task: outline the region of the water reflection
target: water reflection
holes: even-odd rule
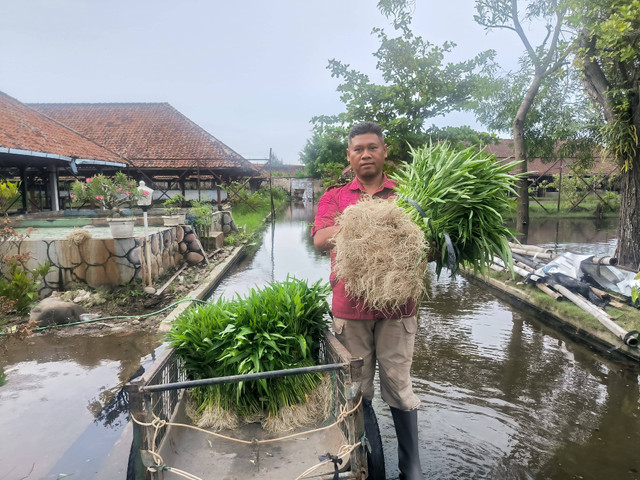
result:
[[[60,474],[72,475],[76,478],[91,478],[107,466],[116,463],[109,455],[127,423],[127,400],[119,388],[140,370],[142,364],[146,365],[152,362],[160,342],[156,336],[126,334],[101,337],[59,337],[48,335],[30,337],[23,341],[9,338],[2,339],[0,365],[6,372],[7,384],[0,388],[0,405],[4,413],[0,418],[0,471],[6,475],[0,478],[24,478],[57,479]]]
[[[450,278],[445,272],[438,280],[432,268],[427,279],[428,297],[420,307],[420,327],[416,344],[413,369],[415,389],[422,402],[420,411],[421,457],[425,477],[434,479],[467,478],[507,479],[638,478],[640,456],[637,449],[640,429],[640,408],[638,398],[638,367],[611,361],[550,328],[530,314],[496,296],[485,288],[462,277]],[[309,211],[290,212],[265,234],[265,243],[252,259],[225,281],[225,294],[245,290],[266,280],[285,278],[288,272],[313,281],[328,278],[328,258],[315,252],[308,232],[313,213]],[[596,248],[608,249],[615,240],[615,224],[567,220],[559,222],[533,222],[529,230],[529,242],[580,251]],[[374,403],[380,421],[384,444],[388,478],[397,478],[395,433],[389,411],[377,396]]]
[[[535,317],[460,276],[452,279],[445,273],[437,280],[432,269],[428,278],[428,297],[420,307],[420,323],[413,369],[415,388],[422,402],[420,410],[421,458],[427,479],[470,478],[507,479],[640,478],[640,403],[638,366],[611,361],[550,328]],[[121,433],[121,413],[126,401],[117,388],[151,360],[160,342],[154,337],[137,336],[71,339],[42,336],[9,346],[0,354],[0,370],[4,369],[9,383],[0,389],[0,405],[4,414],[0,418],[0,479],[35,478],[55,479],[61,473],[74,473],[73,478],[95,478],[96,473],[117,460],[108,454]],[[266,228],[261,245],[219,285],[214,296],[244,294],[251,288],[292,275],[312,281],[329,279],[329,259],[315,251],[308,231],[314,207],[292,207]],[[569,221],[532,223],[529,233],[530,242],[568,248],[611,244],[616,225]],[[375,403],[381,425],[389,478],[397,478],[395,434],[390,414],[377,396]]]
[[[292,205],[278,216],[276,223],[268,225],[264,232],[258,249],[254,254],[247,257],[236,265],[229,275],[224,278],[213,293],[212,298],[216,299],[220,297],[231,298],[238,294],[242,296],[247,295],[252,288],[264,286],[268,282],[285,280],[289,276],[307,280],[309,282],[324,281],[328,282],[328,256],[319,253],[315,250],[310,234],[310,223],[314,217],[315,206],[311,204]]]
[[[599,256],[608,256],[613,254],[617,243],[617,220],[609,218],[599,220],[585,219],[562,219],[558,220],[532,219],[528,237],[528,243],[543,246],[554,251],[567,250],[583,253],[589,253]]]

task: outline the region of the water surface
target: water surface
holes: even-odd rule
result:
[[[414,387],[422,402],[419,414],[421,459],[426,478],[547,479],[640,479],[640,429],[639,370],[637,364],[621,363],[596,353],[549,328],[533,316],[461,277],[452,279],[444,273],[438,280],[432,270],[429,275],[429,296],[421,306],[413,369]],[[103,476],[109,467],[126,471],[128,448],[117,450],[126,422],[126,400],[119,394],[121,385],[139,371],[140,364],[147,367],[163,346],[158,338],[141,333],[122,336],[115,335],[99,338],[59,338],[52,335],[35,336],[22,342],[0,342],[0,362],[8,381],[0,390],[0,480],[55,479],[64,474],[73,479],[124,479],[124,475]],[[308,233],[314,206],[291,207],[265,230],[261,244],[218,287],[213,297],[246,294],[251,288],[292,275],[312,282],[329,279],[329,258],[316,252]],[[615,226],[571,220],[531,225],[529,241],[559,249],[600,249],[608,255],[615,244]],[[374,404],[381,424],[389,479],[397,477],[395,436],[389,411],[377,396]]]

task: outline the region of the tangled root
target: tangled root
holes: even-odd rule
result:
[[[239,419],[235,412],[231,412],[216,405],[208,405],[199,413],[198,406],[191,396],[189,395],[186,406],[186,415],[193,421],[195,425],[201,428],[210,428],[215,431],[238,428],[239,423]]]
[[[331,400],[332,388],[330,376],[326,374],[321,381],[308,397],[308,401],[303,404],[289,406],[280,408],[277,417],[269,416],[263,419],[261,423],[264,430],[270,433],[278,433],[292,431],[299,427],[311,425],[315,425],[322,422],[328,418],[332,404]]]
[[[215,405],[208,405],[199,413],[197,403],[189,395],[186,406],[186,414],[193,421],[195,425],[201,428],[209,428],[215,431],[236,429],[241,423],[261,423],[264,430],[270,433],[278,433],[292,431],[302,426],[317,425],[328,418],[332,404],[331,398],[332,392],[331,377],[325,374],[322,380],[314,390],[309,395],[306,403],[297,405],[280,408],[277,416],[258,414],[244,417],[240,417],[234,412],[227,410]]]
[[[66,239],[72,241],[76,245],[80,245],[88,239],[92,238],[92,234],[88,231],[83,229],[78,229],[69,233],[66,237]]]
[[[409,215],[393,201],[375,198],[366,197],[354,205],[347,207],[337,221],[341,228],[334,238],[336,255],[335,260],[335,272],[339,279],[344,280],[347,294],[354,298],[362,300],[368,309],[389,313],[397,311],[411,299],[419,300],[424,291],[424,280],[427,262],[427,247],[422,229],[413,223]]]

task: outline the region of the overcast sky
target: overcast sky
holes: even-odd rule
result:
[[[376,8],[377,0],[181,0],[0,0],[0,90],[24,103],[47,102],[167,102],[231,148],[247,158],[267,158],[270,148],[286,163],[299,163],[299,153],[310,136],[311,116],[344,111],[336,89],[338,83],[326,68],[329,59],[336,58],[373,77],[378,41],[371,34],[372,27],[384,27],[391,33],[392,27]],[[487,33],[473,21],[474,0],[417,0],[413,32],[438,45],[448,39],[458,44],[451,61],[467,59],[487,48],[497,49],[501,63],[513,66],[522,48],[514,34],[506,31]],[[433,122],[439,125],[470,125],[479,128],[471,114],[457,114]]]

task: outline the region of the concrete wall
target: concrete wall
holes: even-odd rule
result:
[[[283,189],[293,196],[293,190],[295,186],[302,186],[302,188],[306,188],[306,182],[310,182],[312,186],[313,196],[312,201],[316,204],[324,192],[324,188],[321,180],[315,179],[278,177],[272,177],[272,185]],[[266,184],[268,187],[268,180]],[[303,187],[302,184],[305,184]]]
[[[65,290],[76,284],[85,284],[94,288],[102,287],[109,288],[129,284],[142,277],[143,267],[142,249],[144,244],[144,235],[123,239],[103,238],[91,238],[71,235],[60,239],[25,239],[19,242],[8,242],[2,246],[2,254],[22,254],[30,251],[32,257],[27,268],[32,268],[47,261],[51,262],[51,270],[40,287],[40,296],[47,296],[54,290]],[[186,261],[193,264],[199,263],[205,259],[199,241],[191,226],[168,227],[150,236],[150,261],[152,278],[157,278],[168,270]]]

